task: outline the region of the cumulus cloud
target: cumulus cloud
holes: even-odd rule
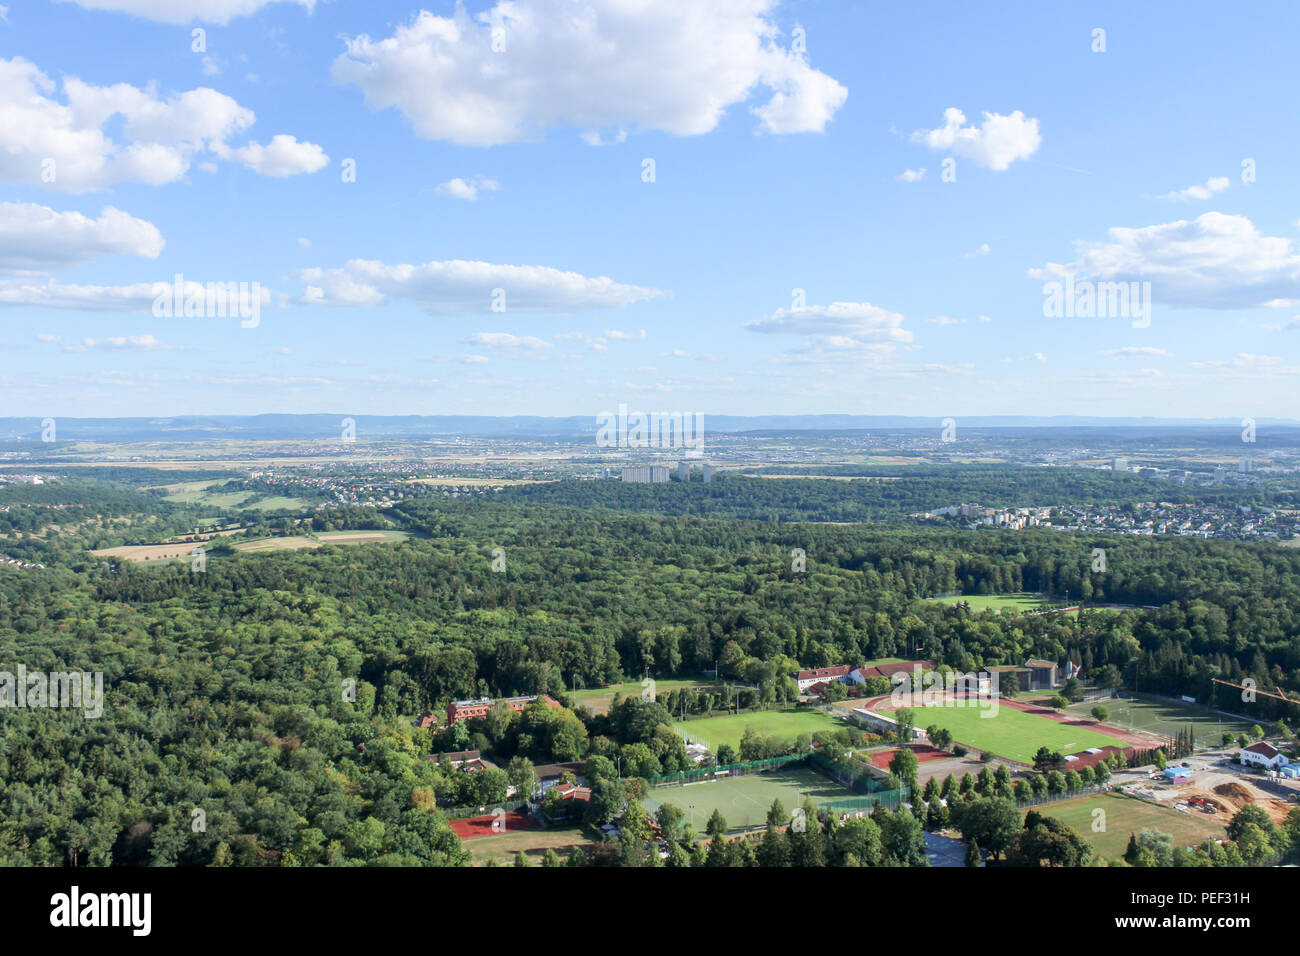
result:
[[[923,168],[914,169],[908,168],[893,178],[897,181],[907,183],[913,183],[922,181],[925,177],[927,169]]]
[[[814,305],[796,309],[782,309],[745,325],[746,330],[759,333],[797,335],[803,338],[802,346],[790,351],[797,356],[802,355],[805,360],[824,361],[842,360],[846,357],[883,357],[893,352],[899,343],[911,343],[914,334],[902,327],[904,316],[868,303],[836,302],[826,306]]]
[[[131,216],[111,206],[103,207],[97,219],[92,219],[79,212],[61,212],[33,203],[1,203],[0,208],[0,272],[37,272],[72,267],[106,255],[124,255],[155,259],[165,246],[162,235],[152,223]]]
[[[293,135],[277,134],[266,146],[251,141],[247,146],[235,149],[220,147],[216,152],[223,158],[236,160],[249,169],[261,175],[273,178],[282,178],[299,174],[316,172],[328,163],[329,158],[320,146],[309,142],[299,142]]]
[[[1209,178],[1203,185],[1196,185],[1157,196],[1157,199],[1168,200],[1178,202],[1185,202],[1193,200],[1208,200],[1216,194],[1229,188],[1230,180],[1226,177]]]
[[[480,191],[499,191],[501,187],[497,181],[480,176],[468,180],[458,177],[452,179],[437,186],[435,191],[438,195],[451,198],[473,201],[477,199]]]
[[[1300,297],[1300,256],[1293,251],[1291,239],[1263,236],[1248,217],[1209,211],[1190,221],[1184,220],[1139,228],[1115,227],[1108,230],[1108,241],[1075,241],[1077,259],[1065,264],[1051,263],[1029,271],[1030,278],[1059,281],[1069,275],[1094,280],[1119,281],[1150,281],[1153,300],[1175,306],[1223,309],[1254,307]]]
[[[589,277],[544,266],[501,265],[478,261],[436,261],[418,265],[389,265],[379,261],[355,259],[340,268],[303,270],[299,277],[308,284],[300,301],[339,306],[376,306],[390,299],[409,301],[432,315],[457,315],[492,312],[494,303],[508,312],[556,312],[592,308],[622,307],[667,294],[662,290],[618,283],[607,277]]]
[[[287,153],[301,159],[304,150],[320,148],[277,135],[269,148],[252,144],[232,151],[225,142],[254,124],[255,114],[220,92],[203,87],[162,97],[151,88],[142,89],[123,83],[99,87],[71,77],[62,82],[62,101],[56,96],[56,84],[32,62],[17,56],[0,64],[0,180],[73,193],[89,192],[125,182],[161,185],[183,179],[197,155],[229,156],[264,168],[267,175],[282,175]],[[120,126],[122,142],[115,141],[104,128]]]
[[[936,150],[949,151],[987,168],[999,171],[1006,170],[1013,161],[1030,157],[1036,152],[1042,142],[1037,119],[1026,117],[1022,111],[1017,110],[1008,115],[984,112],[981,126],[966,125],[966,116],[959,108],[951,107],[944,111],[944,126],[931,130],[917,130],[912,135],[912,140]]]
[[[305,8],[309,13],[313,10],[316,0],[72,0],[84,9],[124,13],[164,23],[181,24],[196,21],[225,25],[233,18],[251,15],[274,3],[294,3]]]
[[[712,132],[732,105],[748,103],[762,133],[821,132],[848,96],[846,87],[810,66],[804,56],[780,47],[781,34],[769,15],[777,0],[719,0],[704,5],[693,0],[664,0],[658,3],[627,3],[622,0],[502,0],[474,17],[459,6],[449,18],[422,11],[386,39],[374,40],[365,34],[346,40],[346,50],[331,66],[336,81],[358,85],[371,109],[398,108],[420,137],[483,146],[542,139],[549,128],[574,128],[591,144],[604,143],[600,130],[617,130],[616,140],[626,135],[626,128],[661,131],[683,136]]]

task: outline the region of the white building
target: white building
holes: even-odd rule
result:
[[[1266,742],[1261,741],[1244,748],[1240,755],[1243,765],[1259,766],[1272,770],[1289,764],[1290,760],[1276,748]]]
[[[667,466],[659,465],[625,466],[622,471],[621,481],[627,483],[667,483],[669,479],[669,470]]]

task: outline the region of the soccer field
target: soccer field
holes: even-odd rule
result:
[[[1221,745],[1222,735],[1225,731],[1235,735],[1249,731],[1252,722],[1219,715],[1201,708],[1153,699],[1117,698],[1072,705],[1068,710],[1073,715],[1086,718],[1094,706],[1104,706],[1109,713],[1107,721],[1121,727],[1130,727],[1172,737],[1189,725],[1193,725],[1198,747],[1217,747]]]
[[[936,603],[954,604],[964,601],[969,603],[973,611],[989,610],[1021,612],[1038,610],[1043,600],[1037,595],[1026,592],[1013,594],[993,595],[964,595],[956,597],[936,598],[926,599]]]
[[[727,778],[719,780],[652,790],[644,801],[647,809],[652,815],[661,803],[671,803],[680,808],[698,832],[702,832],[714,809],[718,809],[731,829],[763,826],[766,821],[766,814],[774,799],[780,799],[787,816],[808,797],[816,803],[848,799],[858,796],[827,777],[809,769],[797,768]]]
[[[1112,746],[1122,748],[1127,746],[1124,742],[1085,728],[1066,724],[1009,707],[999,706],[994,717],[980,716],[990,712],[977,707],[931,706],[913,708],[915,727],[926,728],[932,724],[948,729],[958,742],[1027,764],[1032,764],[1035,752],[1042,746],[1067,754],[1094,747]]]
[[[700,742],[716,753],[720,745],[727,744],[737,750],[746,727],[752,727],[758,733],[771,735],[783,740],[793,740],[798,735],[845,728],[846,723],[818,710],[801,710],[797,711],[759,711],[737,715],[712,717],[678,722],[673,727],[689,742]]]
[[[1115,794],[1101,794],[1052,803],[1035,808],[1039,813],[1056,818],[1067,824],[1102,857],[1113,859],[1123,855],[1130,835],[1148,826],[1173,835],[1175,847],[1200,845],[1207,838],[1224,839],[1226,832],[1223,826],[1207,816],[1198,813],[1187,813]],[[1105,829],[1101,832],[1094,831],[1094,820],[1099,826],[1103,820]],[[1104,810],[1105,818],[1093,816],[1096,809]]]

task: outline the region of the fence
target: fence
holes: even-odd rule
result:
[[[734,776],[741,776],[762,772],[805,762],[809,759],[807,754],[796,754],[779,757],[666,774],[647,778],[648,785],[653,789],[677,786],[688,783],[693,783]]]
[[[460,819],[491,815],[499,809],[508,813],[519,810],[525,806],[528,801],[521,799],[512,799],[508,800],[497,801],[485,806],[451,807],[442,807],[438,808],[441,814],[448,820]]]

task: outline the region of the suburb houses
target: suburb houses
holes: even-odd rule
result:
[[[504,703],[516,712],[522,712],[528,704],[540,698],[548,707],[561,708],[560,703],[546,694],[496,699],[485,697],[477,699],[454,701],[447,705],[447,727],[453,726],[458,720],[485,716],[496,703]]]

